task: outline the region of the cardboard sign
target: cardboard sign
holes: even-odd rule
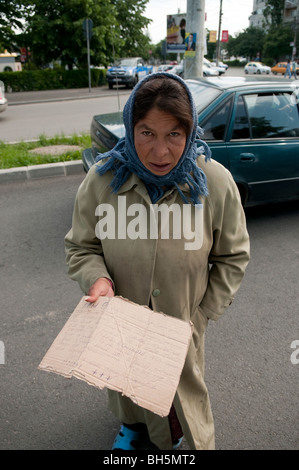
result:
[[[96,303],[92,304],[85,301],[83,297],[39,365],[39,369],[56,373],[69,378],[73,376],[101,389],[105,387],[120,392],[131,399],[135,403],[161,416],[168,416],[184,364],[192,334],[192,324],[151,310],[147,307],[138,305],[123,298],[117,297],[100,297]]]

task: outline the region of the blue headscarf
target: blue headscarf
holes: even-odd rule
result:
[[[121,138],[113,149],[108,152],[99,155],[96,160],[97,162],[108,157],[107,161],[102,165],[98,166],[96,171],[101,175],[111,170],[114,176],[111,185],[113,192],[117,193],[120,188],[127,180],[131,173],[135,173],[145,184],[151,199],[152,203],[156,203],[164,193],[163,187],[176,187],[180,195],[185,203],[200,204],[200,196],[206,196],[208,193],[206,177],[202,169],[197,166],[196,161],[199,154],[205,154],[206,162],[211,156],[211,152],[206,143],[198,138],[202,134],[202,130],[198,125],[198,119],[194,101],[190,91],[183,79],[176,75],[163,72],[149,75],[140,81],[134,88],[123,110],[123,118],[126,131],[125,137]],[[156,175],[149,171],[141,162],[137,154],[134,143],[133,111],[136,92],[147,80],[152,80],[161,75],[178,81],[183,85],[187,92],[190,101],[193,119],[193,128],[191,134],[187,137],[184,151],[177,165],[167,175]],[[190,197],[188,200],[179,185],[187,184],[189,188]]]

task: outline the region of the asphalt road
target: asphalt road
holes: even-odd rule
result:
[[[118,428],[118,422],[106,408],[106,390],[100,391],[77,379],[69,380],[54,374],[37,370],[37,366],[81,297],[81,293],[75,282],[68,280],[64,259],[63,237],[70,227],[73,204],[76,191],[84,174],[78,176],[60,177],[20,183],[1,184],[0,190],[1,250],[0,266],[1,286],[1,303],[0,343],[4,348],[5,356],[0,367],[0,449],[12,450],[109,449]],[[233,304],[218,322],[210,322],[206,333],[206,378],[210,392],[216,427],[216,448],[220,450],[240,450],[299,449],[299,402],[298,398],[299,380],[299,365],[291,362],[292,342],[299,339],[298,316],[298,246],[299,207],[297,203],[246,210],[248,227],[251,238],[251,259],[244,282]]]

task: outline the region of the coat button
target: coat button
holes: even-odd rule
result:
[[[159,296],[160,292],[160,290],[159,289],[155,289],[152,291],[152,295],[155,297]]]

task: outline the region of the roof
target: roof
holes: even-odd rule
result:
[[[290,85],[294,86],[297,85],[293,82],[290,83],[281,78],[265,76],[252,77],[248,76],[240,77],[219,77],[211,77],[191,79],[185,81],[194,82],[199,81],[216,87],[223,90],[229,90],[227,89],[257,86],[263,87],[264,86],[268,88],[270,87],[274,88],[278,86],[284,86],[289,89]]]

